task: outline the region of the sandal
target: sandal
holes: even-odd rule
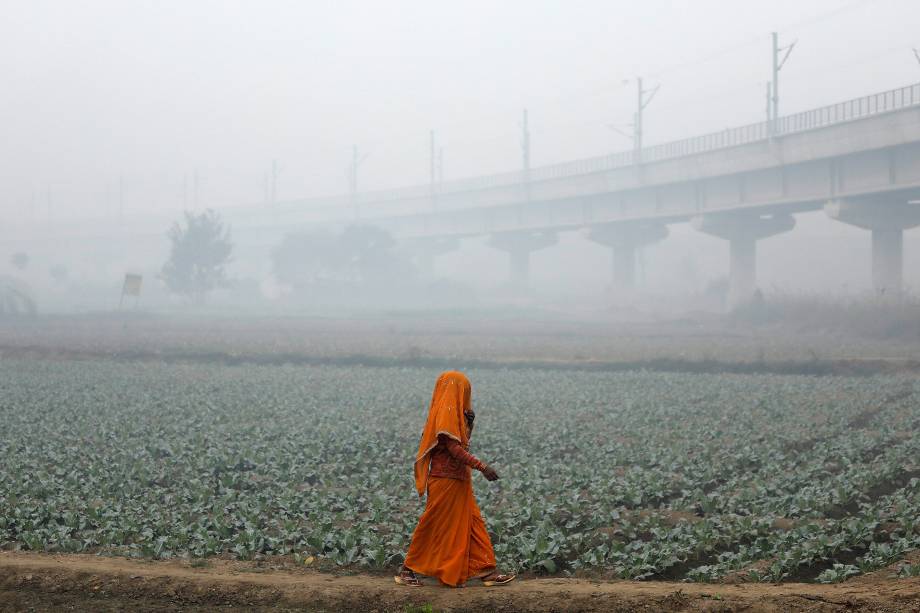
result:
[[[399,574],[393,578],[397,584],[412,587],[421,587],[422,583],[412,570],[401,570]]]
[[[488,587],[504,585],[511,582],[516,578],[516,574],[508,574],[494,573],[494,572],[482,578],[483,585]]]

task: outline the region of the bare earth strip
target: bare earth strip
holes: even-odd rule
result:
[[[920,579],[891,579],[886,572],[838,585],[793,584],[761,584],[719,585],[656,582],[598,581],[562,578],[524,579],[498,589],[473,585],[464,589],[448,589],[433,585],[413,589],[395,585],[388,575],[336,575],[300,568],[257,568],[251,563],[213,560],[204,568],[192,568],[187,561],[144,561],[86,555],[63,555],[2,552],[0,556],[0,611],[117,610],[150,611],[258,610],[357,611],[404,611],[407,606],[430,604],[437,611],[473,612],[500,611],[845,611],[920,611]]]

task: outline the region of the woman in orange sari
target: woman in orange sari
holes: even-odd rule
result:
[[[480,578],[486,586],[506,584],[514,579],[514,575],[497,572],[494,551],[472,489],[471,470],[479,470],[491,482],[499,478],[495,471],[468,452],[469,442],[475,416],[471,406],[471,386],[466,376],[458,371],[449,371],[441,374],[435,385],[426,425],[423,432],[414,468],[416,488],[420,496],[428,495],[425,509],[414,532],[404,565],[395,580],[398,584],[412,586],[422,585],[415,573],[438,578],[441,583],[453,587],[462,586],[469,578]]]

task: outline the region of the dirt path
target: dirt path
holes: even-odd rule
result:
[[[470,587],[453,591],[434,585],[413,589],[396,586],[388,575],[333,575],[303,568],[258,566],[254,563],[215,560],[200,568],[194,568],[186,561],[141,561],[85,555],[51,555],[4,552],[0,553],[0,611],[55,611],[64,609],[106,611],[202,611],[218,608],[227,611],[404,611],[409,607],[429,604],[437,611],[752,611],[920,611],[920,579],[891,579],[885,572],[839,585],[787,584],[714,585],[653,582],[603,582],[580,579],[551,578],[520,580],[501,588]]]

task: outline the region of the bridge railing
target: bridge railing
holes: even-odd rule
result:
[[[912,85],[858,98],[843,102],[778,118],[776,122],[775,133],[781,135],[804,131],[863,118],[920,104],[920,84]]]
[[[920,83],[911,85],[777,118],[773,123],[765,121],[643,148],[637,161],[633,150],[533,168],[525,175],[524,170],[474,177],[435,184],[421,185],[359,193],[353,200],[348,196],[315,199],[302,204],[332,205],[363,204],[399,200],[430,199],[454,193],[493,188],[519,186],[528,181],[541,181],[606,171],[633,165],[638,161],[645,163],[662,161],[766,140],[772,136],[782,136],[850,121],[914,106],[920,105]]]

